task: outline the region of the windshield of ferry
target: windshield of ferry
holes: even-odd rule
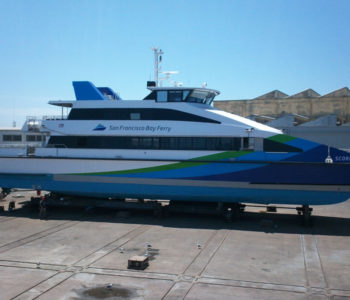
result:
[[[187,99],[188,102],[204,103],[208,105],[210,105],[212,102],[216,94],[205,91],[193,90]]]

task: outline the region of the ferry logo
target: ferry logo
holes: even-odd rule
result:
[[[102,131],[106,129],[106,127],[104,125],[100,124],[98,124],[95,129],[92,130],[98,131]]]

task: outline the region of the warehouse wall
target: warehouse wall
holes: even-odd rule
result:
[[[217,108],[228,112],[246,117],[253,114],[262,115],[266,115],[274,117],[278,117],[283,113],[291,113],[298,114],[314,119],[326,114],[336,114],[338,118],[343,122],[350,122],[350,97],[324,97],[310,98],[293,98],[271,99],[234,100],[217,101],[213,104]]]

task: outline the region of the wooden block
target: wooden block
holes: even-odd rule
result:
[[[149,263],[148,264],[149,258],[146,256],[132,256],[128,261],[128,269],[134,269],[143,270],[148,267]]]

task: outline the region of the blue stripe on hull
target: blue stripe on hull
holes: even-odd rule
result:
[[[262,165],[259,167],[253,169],[240,171],[235,171],[228,173],[206,176],[193,177],[188,179],[212,180],[223,181],[239,181],[255,183],[276,184],[305,184],[318,185],[322,184],[327,185],[350,185],[350,166],[343,164],[302,164],[274,163],[267,165]]]
[[[289,189],[273,189],[241,188],[210,187],[196,186],[166,185],[134,184],[126,184],[95,182],[54,181],[51,175],[36,176],[22,175],[0,175],[1,186],[5,187],[30,188],[46,190],[58,193],[94,197],[140,198],[153,199],[164,199],[188,201],[241,202],[265,204],[289,204],[298,205],[302,204],[313,205],[322,205],[338,203],[347,200],[350,196],[348,192],[312,191],[305,191]]]

